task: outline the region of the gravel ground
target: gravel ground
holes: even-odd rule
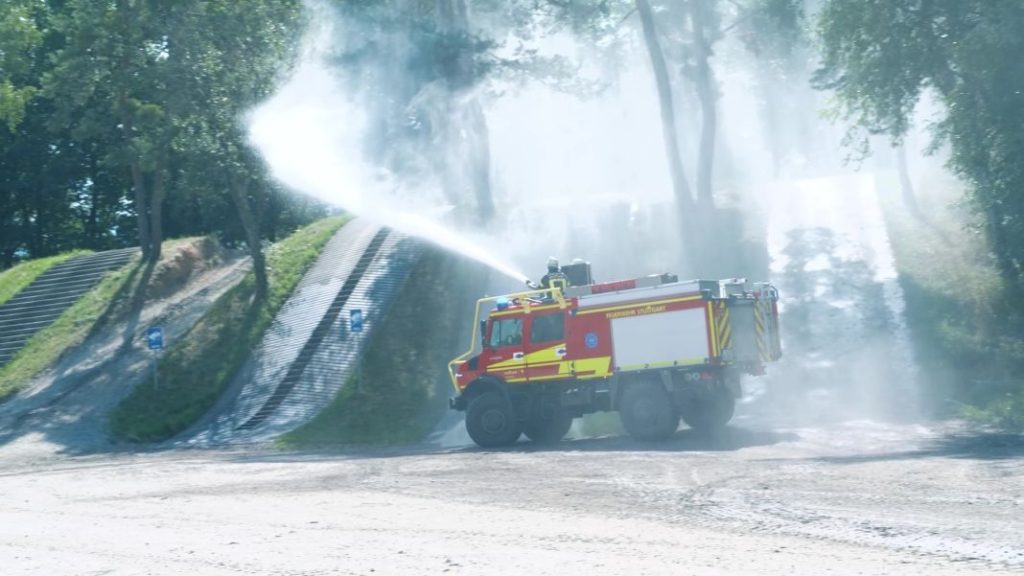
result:
[[[715,439],[702,439],[685,430],[664,444],[639,444],[621,437],[571,440],[543,450],[524,442],[506,451],[427,448],[339,454],[284,454],[268,452],[178,451],[138,455],[112,454],[31,461],[0,450],[0,559],[4,574],[582,574],[963,574],[1024,573],[1024,442],[1018,437],[971,433],[954,425],[886,425],[863,421],[822,428],[774,430],[735,426]]]

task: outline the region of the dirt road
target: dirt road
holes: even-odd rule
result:
[[[713,441],[682,431],[666,444],[642,445],[625,438],[582,439],[541,450],[524,442],[507,451],[421,449],[338,455],[191,451],[136,455],[106,455],[32,462],[0,456],[0,562],[4,574],[924,574],[1024,573],[1024,444],[1016,437],[969,434],[948,426],[902,426],[858,422],[821,429],[771,430],[737,426]]]

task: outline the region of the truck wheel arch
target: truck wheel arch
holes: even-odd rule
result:
[[[466,405],[478,396],[490,391],[495,391],[502,395],[504,398],[509,399],[509,393],[506,383],[498,378],[483,376],[472,381],[461,394],[460,398]]]

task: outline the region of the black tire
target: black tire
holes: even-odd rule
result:
[[[681,414],[683,420],[693,430],[704,433],[717,431],[725,427],[732,418],[735,408],[735,399],[726,387],[722,386],[696,394],[682,407]]]
[[[529,421],[525,424],[523,432],[531,441],[540,444],[551,444],[560,441],[568,432],[571,427],[573,420],[572,415],[558,414],[552,418],[546,419],[534,419]]]
[[[488,391],[470,401],[466,415],[466,427],[470,436],[477,445],[485,448],[505,446],[511,445],[517,441],[522,432],[522,424],[518,419],[514,409],[506,397],[497,391]]]
[[[626,385],[622,396],[619,411],[623,426],[633,437],[639,440],[650,441],[663,440],[671,436],[679,427],[679,415],[669,395],[660,384],[652,382],[639,382]]]

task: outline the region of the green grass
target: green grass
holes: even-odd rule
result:
[[[334,217],[317,222],[301,229],[272,247],[267,254],[270,290],[266,299],[258,305],[254,304],[255,281],[252,273],[217,300],[187,335],[171,346],[159,362],[159,385],[151,379],[139,386],[118,406],[111,418],[111,432],[116,438],[133,442],[150,442],[168,439],[194,423],[210,409],[229,384],[293,290],[329,240],[345,222],[346,218]]]
[[[924,221],[913,218],[900,204],[895,183],[884,181],[880,185],[895,192],[885,199],[887,224],[906,303],[906,318],[913,337],[915,355],[922,372],[926,398],[933,398],[940,414],[965,416],[976,421],[1010,430],[1024,430],[1024,306],[1009,294],[989,255],[983,237],[972,232],[968,226],[972,215],[954,202],[960,195],[953,183],[939,181],[920,186],[919,201],[926,216]]]
[[[430,249],[415,265],[384,320],[374,331],[358,368],[330,405],[310,422],[280,439],[278,445],[285,448],[309,448],[402,445],[420,440],[431,430],[445,409],[443,398],[453,389],[446,383],[447,362],[465,349],[466,343],[462,338],[472,321],[472,305],[479,296],[481,274],[479,267],[438,249]]]
[[[76,250],[53,256],[27,261],[0,273],[0,305],[4,304],[33,282],[41,275],[54,266],[76,256],[87,254],[91,252],[87,250]]]
[[[0,399],[4,399],[19,390],[36,375],[57,361],[65,351],[82,343],[94,327],[108,315],[113,302],[128,289],[137,278],[140,266],[137,261],[133,264],[109,273],[91,290],[61,315],[54,323],[37,333],[15,357],[0,370]]]

